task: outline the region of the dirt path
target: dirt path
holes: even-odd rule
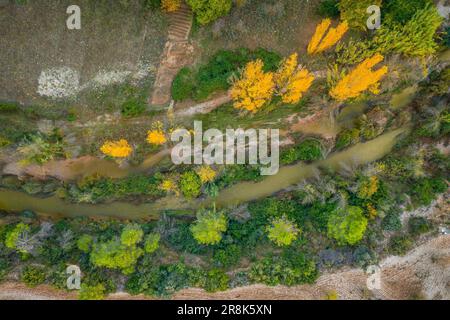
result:
[[[193,62],[193,47],[188,41],[188,39],[192,26],[193,15],[191,9],[183,2],[181,7],[176,11],[168,15],[170,15],[169,19],[170,21],[168,41],[165,46],[156,78],[150,103],[151,105],[162,106],[167,105],[171,99],[171,88],[173,79],[181,68]]]
[[[279,286],[269,287],[262,285],[253,285],[216,293],[208,293],[201,289],[193,288],[183,290],[175,294],[172,299],[176,300],[183,299],[224,299],[299,300],[324,299],[330,292],[336,292],[338,299],[409,299],[413,298],[438,299],[450,299],[450,236],[441,235],[419,246],[403,257],[392,256],[385,259],[380,263],[381,273],[381,285],[379,290],[370,291],[366,285],[368,276],[363,270],[347,268],[337,272],[322,275],[315,284],[290,287]],[[31,299],[35,300],[50,299],[76,299],[76,294],[56,290],[48,286],[42,286],[32,289],[26,287],[22,284],[14,283],[5,283],[0,286],[0,300],[11,299]],[[152,299],[144,296],[131,296],[125,293],[116,293],[107,298],[111,300]]]

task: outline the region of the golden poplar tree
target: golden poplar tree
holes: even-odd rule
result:
[[[335,45],[345,34],[349,28],[348,23],[345,21],[341,23],[335,28],[329,28],[331,24],[331,19],[324,19],[317,27],[315,33],[312,38],[308,46],[308,53],[312,55],[322,52]]]
[[[367,59],[360,64],[352,71],[348,75],[344,76],[330,92],[331,97],[339,101],[344,101],[350,98],[356,98],[362,93],[367,90],[375,94],[379,94],[379,81],[388,73],[388,69],[387,65],[375,71],[371,69],[377,64],[383,61],[384,57],[380,54],[376,54],[372,57]]]
[[[116,158],[125,158],[129,156],[132,152],[133,151],[127,140],[123,139],[122,139],[118,141],[106,141],[100,149],[103,154]]]
[[[176,11],[180,8],[182,0],[162,0],[161,3],[161,7],[164,11],[168,12],[172,12]]]
[[[281,96],[284,103],[289,103],[294,104],[299,102],[303,95],[311,86],[314,80],[314,76],[309,71],[298,64],[298,56],[296,52],[283,61],[274,78],[276,86],[277,94]]]
[[[234,101],[234,107],[237,109],[244,109],[253,113],[257,112],[262,107],[268,102],[270,101],[274,93],[275,86],[274,81],[274,76],[272,72],[265,73],[263,70],[264,63],[260,59],[248,63],[243,71],[239,80],[235,81],[230,91],[232,97]]]
[[[159,121],[156,122],[152,124],[152,129],[148,131],[147,136],[147,141],[149,144],[156,145],[162,145],[167,142],[167,139],[163,129],[163,124]]]

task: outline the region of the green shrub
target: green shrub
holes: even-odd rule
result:
[[[430,0],[387,0],[383,6],[383,11],[385,14],[387,19],[399,24],[404,24],[410,20],[414,15],[418,11],[425,8],[428,5],[432,5],[434,1]]]
[[[402,225],[399,212],[390,211],[383,219],[382,222],[382,226],[383,230],[390,231],[399,231],[402,227]]]
[[[335,18],[339,17],[340,13],[339,6],[339,1],[337,0],[322,0],[317,8],[317,14],[322,17],[327,18]]]
[[[338,135],[336,143],[336,149],[339,150],[343,149],[351,145],[358,143],[360,140],[360,130],[355,128],[353,129],[347,129],[343,131]]]
[[[35,287],[39,285],[44,283],[46,279],[46,275],[45,270],[41,267],[29,265],[24,268],[24,269],[21,274],[21,281],[30,287]]]
[[[172,87],[172,96],[175,101],[181,101],[189,98],[192,96],[194,89],[194,83],[193,74],[190,69],[185,67],[180,70],[176,76],[173,82]]]
[[[250,280],[254,283],[260,283],[272,286],[282,285],[291,286],[306,283],[313,283],[317,277],[318,273],[314,261],[307,258],[302,254],[296,253],[294,254],[290,253],[288,254],[284,254],[283,257],[276,257],[272,256],[264,258],[252,266],[249,275]]]
[[[201,193],[201,189],[202,185],[200,177],[193,171],[189,171],[187,172],[186,172],[181,175],[179,183],[180,189],[183,194],[186,198],[197,198]]]
[[[145,240],[144,249],[146,253],[150,254],[156,251],[159,247],[160,235],[156,233],[152,233],[147,236]]]
[[[411,236],[416,237],[420,235],[428,232],[432,230],[432,226],[431,222],[427,219],[423,217],[411,217],[408,222],[408,230]]]
[[[81,290],[80,290],[78,299],[81,300],[103,300],[105,296],[105,287],[103,284],[99,284],[92,286],[91,286],[84,283],[81,286]]]
[[[220,190],[221,189],[230,186],[238,182],[245,181],[252,181],[256,182],[262,179],[259,168],[257,166],[243,165],[230,165],[226,166],[220,177],[218,178],[216,183]]]
[[[90,251],[93,241],[93,240],[92,236],[85,234],[86,235],[82,235],[77,241],[77,248],[82,251],[82,252],[87,253]]]
[[[413,243],[410,237],[406,235],[398,235],[391,238],[389,244],[389,251],[391,254],[398,255],[403,255],[407,253],[412,247]]]
[[[9,113],[16,112],[20,110],[18,105],[14,103],[0,102],[0,112],[3,113]]]
[[[66,154],[64,148],[63,138],[56,129],[52,134],[48,135],[38,134],[33,134],[25,137],[22,142],[19,148],[19,152],[24,156],[24,161],[31,163],[43,164],[49,161],[54,160],[58,158],[65,158]]]
[[[429,5],[426,8],[416,11],[411,19],[407,22],[403,24],[397,24],[391,25],[387,24],[383,27],[377,30],[372,45],[381,53],[385,55],[391,52],[395,52],[409,56],[413,56],[423,57],[435,53],[438,47],[438,45],[435,40],[437,30],[441,25],[443,20],[434,5]]]
[[[131,99],[122,104],[121,111],[122,115],[126,117],[135,117],[140,115],[146,110],[146,106],[145,102],[139,99]]]
[[[11,141],[6,138],[5,138],[2,136],[0,136],[0,148],[5,147],[11,144]]]
[[[226,15],[231,10],[232,4],[232,0],[186,0],[187,4],[192,8],[192,10],[196,16],[196,19],[199,24],[204,25],[210,23],[214,21],[222,16]]]
[[[445,30],[445,35],[443,41],[444,39],[444,43],[448,49],[449,47],[450,49],[450,26],[447,26]]]
[[[440,178],[423,178],[414,182],[411,186],[410,193],[414,202],[421,206],[426,206],[430,205],[432,201],[436,199],[437,195],[446,191],[448,187],[444,179]]]
[[[143,0],[143,4],[144,8],[149,9],[156,10],[161,8],[161,0]]]
[[[228,268],[237,264],[239,261],[241,257],[241,249],[239,246],[235,245],[229,245],[223,248],[217,249],[216,249],[213,254],[213,263],[219,267]]]
[[[68,185],[68,196],[74,201],[79,202],[86,202],[95,203],[111,199],[121,199],[134,196],[148,196],[152,198],[157,198],[163,196],[164,192],[159,187],[163,178],[160,175],[156,174],[150,177],[142,175],[133,175],[126,178],[120,179],[103,178],[95,176],[86,177],[76,185]]]
[[[229,276],[226,273],[221,270],[217,269],[213,269],[209,271],[208,272],[206,276],[204,288],[207,292],[211,292],[224,291],[228,289],[229,280]]]
[[[291,164],[298,161],[313,161],[318,160],[323,158],[322,145],[320,141],[313,139],[309,139],[302,142],[296,146],[285,151],[281,155],[281,164]]]

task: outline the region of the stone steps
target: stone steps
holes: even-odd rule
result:
[[[153,90],[153,92],[150,104],[155,105],[167,105],[171,99],[171,87],[173,79],[181,68],[191,62],[192,48],[188,42],[189,35],[191,31],[193,18],[193,14],[189,6],[183,2],[181,7],[176,11],[169,14],[169,19],[168,42],[164,51],[158,71]]]

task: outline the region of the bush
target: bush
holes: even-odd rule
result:
[[[198,243],[193,236],[190,227],[189,223],[179,223],[174,231],[168,236],[167,240],[172,247],[182,252],[187,252],[193,254],[200,254],[205,253],[206,247]]]
[[[426,206],[430,205],[433,200],[435,200],[437,195],[446,191],[448,187],[444,179],[440,178],[424,178],[414,182],[411,188],[410,193],[414,202],[421,206]]]
[[[411,217],[408,222],[408,229],[411,236],[416,237],[420,235],[428,232],[432,230],[432,226],[431,222],[427,219],[423,217]]]
[[[146,238],[144,246],[144,249],[146,253],[150,254],[156,251],[159,247],[160,235],[156,233],[151,233],[153,234],[149,234]]]
[[[227,268],[236,265],[239,261],[241,257],[241,249],[239,246],[235,245],[229,245],[225,247],[220,249],[216,249],[213,254],[213,263],[219,267]]]
[[[87,177],[82,180],[76,185],[69,185],[68,194],[71,199],[78,202],[89,202],[94,203],[112,199],[120,199],[133,196],[141,196],[143,195],[155,198],[159,197],[165,194],[160,188],[160,186],[162,181],[161,176],[156,174],[156,175],[149,177],[141,175],[135,175],[122,179],[101,178],[96,176]]]
[[[432,5],[434,1],[430,0],[387,0],[382,11],[386,13],[385,14],[387,19],[393,22],[400,24],[404,24],[410,20],[414,15],[418,11],[425,8],[428,5]]]
[[[384,218],[382,221],[382,226],[383,230],[390,231],[397,231],[401,229],[402,227],[401,218],[400,220],[400,215],[398,212],[394,212],[390,211]]]
[[[283,257],[276,257],[272,256],[264,258],[252,266],[249,275],[250,280],[255,283],[260,283],[272,286],[281,285],[292,286],[305,283],[313,283],[317,277],[318,273],[314,261],[307,258],[302,254],[296,253],[283,254]]]
[[[327,18],[335,18],[339,17],[340,13],[339,6],[339,1],[337,0],[322,0],[317,9],[317,14],[322,17]]]
[[[149,9],[155,10],[161,8],[161,0],[143,0],[143,4],[144,8]]]
[[[85,253],[87,253],[90,251],[93,240],[92,236],[85,234],[86,235],[82,235],[77,241],[77,245],[78,249]]]
[[[181,101],[187,99],[191,97],[194,90],[194,83],[193,74],[190,69],[185,67],[180,70],[176,76],[173,82],[172,87],[172,96],[175,101]]]
[[[140,115],[146,110],[146,106],[145,102],[144,102],[139,99],[132,99],[123,103],[121,110],[122,115],[126,117],[135,117]]]
[[[391,254],[398,255],[403,255],[407,253],[412,247],[413,243],[410,237],[406,235],[398,235],[391,238],[389,244],[389,251]]]
[[[187,4],[192,8],[192,10],[196,16],[196,19],[199,24],[204,25],[212,22],[224,15],[228,14],[232,6],[232,0],[186,0]]]
[[[189,171],[182,174],[179,182],[181,191],[186,198],[197,198],[201,193],[201,189],[202,185],[200,177],[193,171]]]
[[[207,292],[211,292],[224,291],[228,289],[229,279],[228,275],[222,271],[218,269],[209,270],[206,276],[204,288]]]
[[[81,286],[81,289],[79,293],[79,300],[103,300],[105,296],[105,288],[103,284],[98,284],[94,286],[91,286],[83,283]]]
[[[27,265],[24,269],[21,274],[21,281],[30,287],[35,287],[39,285],[44,283],[46,279],[46,274],[43,268],[42,267]]]
[[[336,149],[339,150],[343,149],[351,145],[358,143],[360,140],[360,130],[355,128],[353,129],[348,129],[343,131],[338,135],[336,143]]]
[[[288,150],[284,151],[281,155],[281,164],[291,164],[298,161],[313,161],[318,160],[323,158],[323,154],[321,142],[317,140],[313,139],[309,139],[302,142],[296,146]]]

